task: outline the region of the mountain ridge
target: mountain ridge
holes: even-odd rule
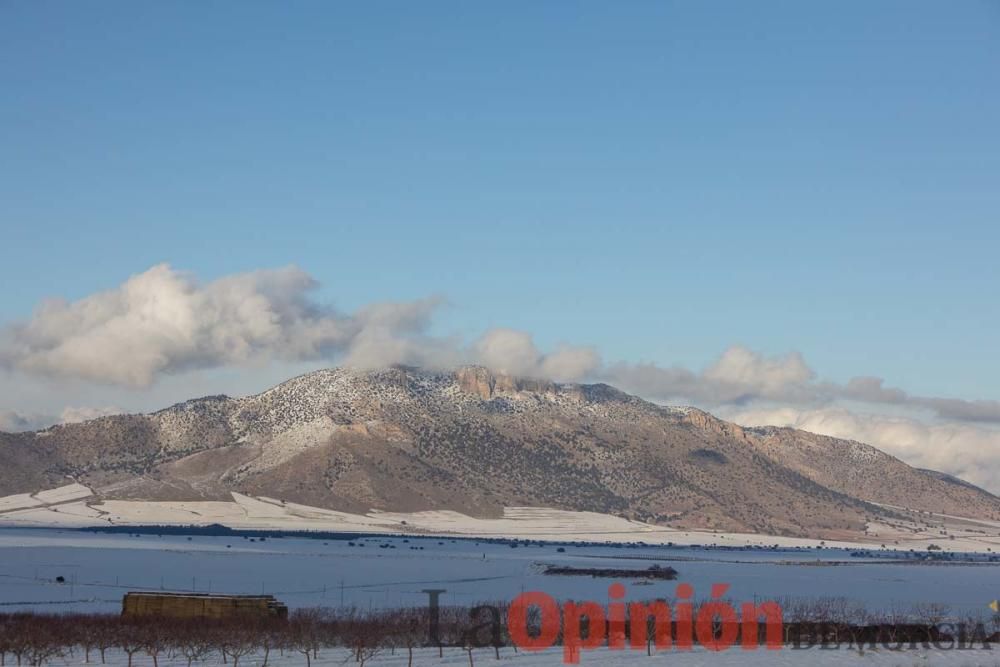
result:
[[[449,509],[491,518],[511,506],[539,506],[606,513],[672,527],[833,538],[864,534],[872,523],[894,517],[893,506],[987,519],[1000,519],[1000,500],[986,491],[919,470],[869,445],[778,427],[743,428],[695,408],[661,406],[603,384],[565,384],[492,372],[483,367],[464,367],[448,373],[394,366],[371,371],[334,368],[299,375],[256,395],[236,398],[220,395],[191,399],[146,415],[118,415],[21,434],[0,434],[0,496],[50,487],[69,477],[94,489],[101,498],[147,500],[220,500],[233,491],[344,511]]]

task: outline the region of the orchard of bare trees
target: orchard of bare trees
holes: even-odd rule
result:
[[[429,646],[442,652],[446,649],[467,651],[470,664],[474,664],[473,648],[499,656],[500,647],[508,644],[506,637],[484,633],[490,640],[471,646],[473,627],[466,627],[469,613],[450,608],[436,610],[435,631],[430,633],[430,610],[421,608],[368,611],[313,608],[293,611],[288,619],[226,619],[124,618],[116,614],[47,614],[25,613],[0,614],[0,667],[40,667],[54,661],[72,657],[89,664],[108,664],[111,653],[117,656],[116,664],[158,666],[165,657],[191,666],[200,663],[222,664],[240,667],[248,656],[255,656],[254,664],[266,666],[275,654],[298,655],[304,667],[310,667],[322,652],[335,649],[347,650],[360,667],[383,653],[407,655],[412,666],[414,649]]]
[[[310,608],[293,611],[288,618],[228,619],[129,618],[110,614],[0,614],[0,667],[37,667],[69,661],[97,665],[160,667],[162,660],[174,665],[218,664],[239,667],[252,657],[254,665],[267,666],[275,655],[294,656],[303,667],[314,667],[314,662],[331,650],[362,667],[381,655],[394,654],[412,667],[417,648],[439,655],[459,651],[472,667],[479,661],[501,658],[501,651],[518,651],[507,624],[510,607],[506,602],[473,607],[421,607],[367,611],[355,609]],[[782,599],[782,644],[897,648],[922,647],[954,648],[957,643],[994,643],[1000,640],[1000,618],[956,613],[946,606],[927,604],[870,611],[844,598]],[[693,632],[676,618],[658,626],[652,614],[637,620],[630,613],[618,627],[613,620],[562,616],[553,641],[568,650],[571,640],[584,649],[596,649],[619,641],[618,647],[647,653],[697,642],[707,646],[704,633]],[[707,632],[709,638],[730,634],[742,642],[748,629],[753,631],[752,642],[763,644],[767,629],[752,622],[735,628],[718,619]],[[533,637],[544,633],[542,613],[532,606],[522,618],[526,634]],[[644,609],[669,608],[665,600],[642,604]],[[702,607],[695,606],[693,617],[697,617]]]

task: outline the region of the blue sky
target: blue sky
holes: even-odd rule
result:
[[[767,356],[799,351],[820,378],[837,382],[872,374],[916,394],[971,399],[1000,399],[998,244],[1000,240],[1000,2],[907,2],[359,3],[295,2],[5,2],[0,5],[0,218],[4,241],[0,323],[25,322],[43,297],[84,298],[165,261],[208,282],[221,276],[295,264],[322,284],[314,298],[349,312],[371,302],[441,295],[449,302],[433,319],[431,333],[471,339],[498,326],[530,331],[542,349],[564,342],[594,346],[604,359],[704,368],[737,343]]]
[[[770,352],[800,349],[824,374],[836,378],[871,368],[914,390],[964,396],[1000,396],[1000,355],[990,354],[1000,321],[996,252],[1000,203],[1000,3],[905,2],[816,3],[532,3],[495,5],[459,3],[129,3],[9,2],[0,7],[0,140],[0,213],[6,237],[0,319],[23,318],[44,295],[84,296],[161,261],[210,277],[295,262],[322,281],[327,298],[347,308],[373,300],[443,293],[453,303],[436,326],[467,333],[498,324],[529,329],[545,343],[564,339],[597,345],[610,357],[701,365],[734,341]]]

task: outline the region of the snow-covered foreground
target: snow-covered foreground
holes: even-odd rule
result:
[[[553,576],[542,573],[547,564],[634,570],[636,574],[622,579],[628,600],[673,598],[678,582],[693,584],[696,598],[707,599],[714,583],[730,583],[728,598],[734,602],[789,598],[846,597],[871,609],[908,608],[918,603],[940,603],[959,615],[988,613],[987,604],[1000,595],[1000,566],[993,564],[903,564],[856,556],[842,549],[736,550],[659,546],[563,545],[537,543],[517,545],[462,539],[370,536],[349,541],[270,537],[263,541],[232,537],[103,534],[65,530],[0,529],[0,612],[27,608],[38,612],[85,611],[117,612],[123,594],[130,590],[212,591],[239,594],[272,593],[291,608],[342,605],[372,608],[426,605],[428,588],[444,589],[441,604],[466,606],[485,601],[510,600],[524,591],[542,591],[558,599],[607,601],[610,580],[585,576]],[[654,564],[677,569],[678,581],[659,581],[645,578],[641,572]]]
[[[200,525],[219,524],[238,529],[359,532],[381,534],[444,535],[617,543],[675,544],[684,545],[813,547],[821,545],[844,548],[881,548],[925,551],[932,543],[951,551],[976,552],[1000,552],[1000,523],[941,515],[923,515],[920,520],[870,524],[866,536],[848,541],[827,541],[767,535],[690,531],[674,529],[592,512],[577,512],[535,507],[507,507],[502,518],[480,519],[450,510],[403,513],[373,510],[361,515],[302,505],[266,497],[253,497],[233,492],[231,501],[152,501],[100,500],[84,485],[73,484],[56,489],[0,498],[0,527],[73,527],[121,525]]]
[[[980,648],[972,650],[867,650],[862,653],[844,648],[836,650],[823,650],[816,648],[805,650],[782,649],[777,651],[733,649],[721,652],[711,652],[698,648],[691,651],[662,651],[647,657],[644,651],[613,651],[599,649],[582,653],[579,664],[597,667],[640,667],[663,664],[685,667],[784,666],[804,667],[808,666],[831,667],[843,665],[881,667],[937,666],[948,667],[1000,667],[1000,653]],[[562,650],[547,650],[539,653],[515,652],[510,648],[502,648],[500,660],[496,660],[492,649],[485,648],[472,651],[472,666],[507,665],[514,667],[556,667],[564,664]],[[470,657],[463,649],[446,648],[440,658],[437,649],[422,649],[414,650],[412,665],[418,667],[470,665]],[[310,663],[315,667],[358,664],[346,649],[326,649]],[[364,664],[374,667],[403,667],[409,663],[406,649],[396,649],[394,655],[387,649]],[[277,667],[307,667],[303,655],[292,653],[280,654],[276,652],[269,655],[268,664]],[[179,657],[159,656],[159,667],[187,667],[187,661]],[[83,665],[83,656],[77,653],[72,656],[51,661],[51,665]],[[125,667],[128,659],[122,654],[108,651],[109,667]],[[264,663],[261,656],[248,656],[239,660],[240,667],[259,667]],[[137,653],[132,664],[136,667],[152,667],[152,659],[145,655]],[[211,665],[222,664],[219,659],[195,665]],[[92,664],[101,664],[96,656],[92,656]]]

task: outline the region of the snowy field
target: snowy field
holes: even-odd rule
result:
[[[611,651],[604,649],[583,652],[579,664],[597,667],[640,667],[665,664],[681,667],[785,667],[834,667],[842,665],[862,667],[1000,667],[1000,656],[989,650],[913,650],[893,651],[882,649],[860,653],[846,648],[835,650],[810,649],[806,650],[748,651],[736,649],[715,653],[696,648],[691,651],[662,651],[647,657],[644,651]],[[509,665],[513,667],[558,667],[564,664],[562,650],[547,650],[539,653],[515,652],[510,648],[502,648],[500,660],[496,660],[492,649],[475,649],[472,653],[472,665]],[[440,658],[437,649],[415,649],[413,657],[413,667],[450,666],[470,666],[470,657],[463,649],[447,648]],[[346,649],[329,649],[321,651],[318,658],[310,662],[315,667],[332,667],[336,665],[358,665]],[[394,655],[387,650],[364,664],[374,667],[406,667],[408,660],[406,649],[396,649]],[[306,659],[300,654],[273,652],[267,663],[276,667],[306,667]],[[159,667],[187,667],[186,660],[178,657],[159,656]],[[83,665],[83,654],[76,654],[46,663],[52,665]],[[127,657],[109,650],[107,664],[111,667],[124,667],[127,663]],[[264,660],[258,656],[248,656],[239,660],[240,667],[260,667]],[[152,667],[152,659],[143,653],[134,657],[134,667]],[[90,664],[100,664],[99,657],[93,655]],[[222,664],[220,660],[196,664]]]
[[[874,610],[931,602],[945,604],[956,613],[988,613],[987,604],[1000,595],[1000,566],[993,564],[901,564],[851,556],[850,551],[835,549],[742,550],[655,546],[520,544],[516,549],[507,544],[466,539],[371,536],[352,541],[270,537],[263,541],[232,537],[102,534],[67,530],[1,528],[0,533],[0,611],[118,611],[122,595],[130,589],[273,594],[293,608],[315,606],[377,608],[426,605],[426,588],[446,589],[441,604],[469,605],[485,601],[509,600],[526,590],[543,591],[558,599],[606,601],[610,580],[583,576],[552,576],[541,573],[546,564],[643,570],[654,564],[676,568],[678,581],[654,581],[637,574],[622,580],[629,600],[672,598],[678,582],[693,584],[696,598],[708,598],[713,583],[730,583],[729,599],[735,602],[789,598],[846,597]]]
[[[864,535],[842,542],[767,535],[689,531],[635,521],[600,513],[567,511],[541,507],[506,507],[501,518],[481,519],[453,511],[432,511],[401,513],[372,510],[364,514],[354,514],[282,501],[277,499],[232,493],[230,501],[140,501],[99,499],[88,487],[76,483],[55,489],[0,497],[0,527],[67,527],[147,525],[198,525],[219,524],[239,529],[359,532],[381,534],[445,535],[618,543],[641,542],[661,545],[774,546],[797,547],[886,548],[890,550],[924,550],[933,545],[960,552],[1000,553],[1000,522],[938,514],[918,513],[905,518],[870,523]]]
[[[654,544],[694,544],[713,543],[732,546],[781,544],[791,546],[816,545],[816,540],[744,534],[723,534],[676,530],[599,513],[566,511],[534,507],[507,507],[502,518],[480,519],[452,511],[432,511],[401,513],[373,510],[365,514],[355,514],[308,506],[266,497],[253,497],[233,492],[231,501],[153,501],[99,500],[86,485],[74,484],[56,489],[0,498],[0,526],[65,527],[143,525],[199,525],[218,524],[241,529],[335,531],[392,534],[406,533],[615,542],[642,541]],[[859,544],[841,543],[845,547]]]

